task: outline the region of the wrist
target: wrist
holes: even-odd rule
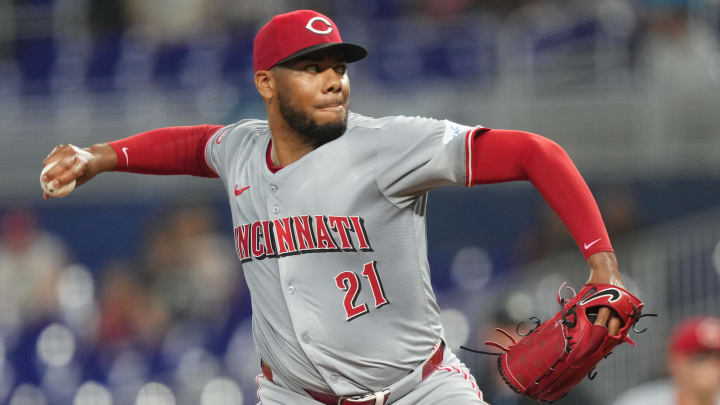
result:
[[[92,164],[94,173],[98,174],[105,171],[111,171],[115,169],[118,159],[115,151],[107,142],[102,144],[98,144],[88,147],[87,150],[93,157]]]
[[[590,283],[598,283],[614,285],[625,288],[619,271],[616,257],[613,252],[598,252],[589,257],[587,261],[590,268],[590,276],[587,282]]]

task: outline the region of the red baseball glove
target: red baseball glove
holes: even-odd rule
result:
[[[513,344],[508,348],[494,342],[484,342],[503,350],[498,359],[498,370],[505,381],[515,392],[540,401],[551,402],[561,398],[587,375],[592,379],[595,376],[590,374],[598,363],[609,354],[614,347],[623,342],[636,345],[628,336],[629,331],[639,319],[644,305],[638,298],[624,289],[613,285],[601,284],[586,284],[580,292],[570,299],[562,298],[559,290],[558,299],[561,309],[554,317],[540,324],[540,320],[535,317],[536,327],[526,334],[518,343],[505,331],[497,329],[510,338]],[[607,327],[592,324],[600,307],[607,307],[622,320],[618,335],[609,335]]]

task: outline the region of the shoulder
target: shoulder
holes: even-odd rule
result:
[[[435,140],[444,145],[449,143],[454,139],[465,134],[469,131],[482,126],[469,126],[461,124],[445,119],[438,119],[421,116],[415,116],[395,115],[375,119],[375,125],[382,129],[381,139],[385,142],[418,142],[431,141]]]
[[[252,119],[244,119],[225,127],[220,131],[224,131],[227,135],[225,136],[240,137],[260,137],[268,133],[268,124],[266,120]]]
[[[379,123],[384,126],[397,128],[401,127],[416,128],[426,128],[429,126],[433,126],[442,125],[443,121],[432,118],[421,116],[416,116],[397,115],[393,116],[388,116],[377,119]]]
[[[235,123],[223,127],[217,130],[214,135],[210,138],[205,146],[205,150],[206,158],[210,163],[216,172],[221,173],[225,167],[239,157],[254,153],[260,153],[260,146],[269,136],[267,121],[254,119],[244,119]]]
[[[412,136],[431,135],[435,135],[442,136],[444,141],[449,140],[460,134],[477,127],[473,127],[456,123],[446,119],[438,119],[421,116],[410,116],[398,115],[396,116],[389,116],[377,119],[379,125],[389,130],[393,133],[407,133]]]
[[[381,129],[392,127],[394,128],[406,126],[409,127],[426,127],[429,125],[441,125],[446,121],[442,119],[442,121],[431,118],[419,116],[410,116],[400,115],[386,116],[377,118],[363,115],[350,111],[348,119],[348,129],[355,127],[359,127]]]
[[[248,150],[248,146],[261,142],[269,136],[268,124],[266,120],[250,119],[244,119],[219,129],[214,136],[214,143],[223,150],[227,151],[228,154],[239,149]]]
[[[386,116],[377,118],[360,115],[352,112],[348,121],[348,131],[361,127],[365,129],[375,130],[380,140],[384,142],[394,139],[416,138],[435,133],[442,133],[445,128],[445,122],[430,118],[418,116],[408,116],[400,115]]]
[[[380,129],[379,120],[376,118],[359,114],[351,111],[348,111],[348,119],[347,130],[349,131],[353,129]]]

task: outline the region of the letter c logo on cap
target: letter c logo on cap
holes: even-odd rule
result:
[[[326,19],[322,17],[318,16],[315,16],[310,19],[307,24],[305,28],[314,33],[323,35],[332,32],[332,26],[330,22]],[[324,30],[319,30],[313,27],[313,23],[317,21],[320,21],[326,25],[328,27]]]

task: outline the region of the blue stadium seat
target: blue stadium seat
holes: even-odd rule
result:
[[[15,58],[19,67],[22,80],[21,90],[23,94],[30,95],[43,95],[51,92],[51,79],[55,62],[57,55],[57,47],[56,40],[51,37],[37,37],[35,38],[24,38],[15,40]]]
[[[122,35],[118,32],[100,37],[95,37],[93,42],[90,56],[87,62],[85,77],[87,89],[91,91],[108,91],[116,89],[115,79],[122,50]]]

